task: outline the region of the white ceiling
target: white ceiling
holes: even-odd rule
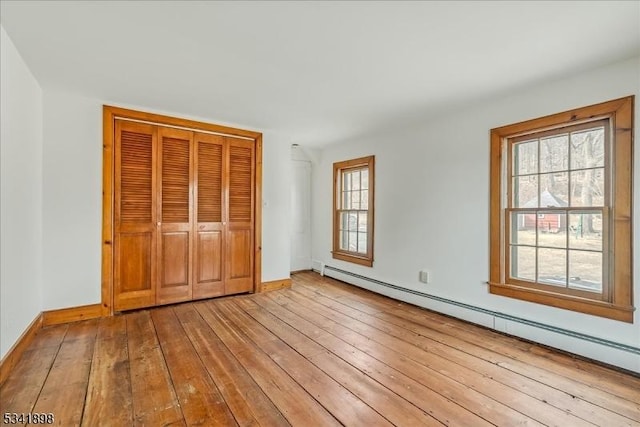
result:
[[[640,1],[532,2],[461,2],[382,2],[232,2],[16,1],[1,1],[1,22],[43,88],[59,88],[107,100],[213,119],[258,130],[281,132],[294,142],[306,145],[320,145],[334,142],[409,118],[418,120],[436,112],[504,93],[508,90],[556,78],[640,54]]]

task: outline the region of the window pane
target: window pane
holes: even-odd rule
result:
[[[333,170],[336,177],[334,184],[334,191],[335,197],[333,243],[332,251],[334,258],[369,266],[373,266],[373,242],[374,234],[368,230],[373,228],[373,207],[368,199],[373,199],[374,165],[375,159],[373,155],[361,158],[348,160],[333,163]]]
[[[567,254],[566,250],[560,249],[556,249],[538,248],[538,282],[557,286],[566,287],[566,272]]]
[[[359,232],[358,235],[358,249],[357,249],[359,253],[366,254],[367,252],[367,233]]]
[[[360,192],[358,189],[357,191],[353,191],[351,192],[350,201],[350,209],[357,210],[361,209],[360,206]]]
[[[540,172],[549,172],[567,170],[568,168],[568,134],[555,136],[548,138],[540,139]]]
[[[538,143],[536,139],[532,141],[527,141],[514,144],[513,149],[513,156],[514,160],[513,165],[513,175],[520,175],[537,173],[538,155]]]
[[[604,127],[601,127],[571,134],[571,169],[577,169],[599,167],[604,167],[604,152],[605,154],[604,144],[605,140]]]
[[[346,191],[350,189],[351,187],[351,174],[346,172],[341,172],[342,174],[342,181],[343,179],[341,191]]]
[[[569,247],[573,249],[584,249],[602,251],[602,228],[603,224],[601,211],[585,211],[583,212],[569,214]]]
[[[528,213],[517,213],[511,212],[511,243],[515,244],[536,245],[536,212]]]
[[[526,176],[524,177],[517,177],[513,178],[512,188],[513,200],[513,207],[518,207],[533,208],[538,207],[538,180],[537,176]]]
[[[604,168],[598,168],[581,171],[571,172],[571,206],[604,206]]]
[[[562,212],[544,211],[539,211],[537,216],[538,244],[540,246],[544,246],[562,248],[566,248],[566,213]]]
[[[351,204],[351,192],[349,191],[345,191],[343,192],[342,193],[342,209],[349,210],[347,209],[352,209]]]
[[[540,197],[540,207],[564,207],[568,206],[568,172],[555,172],[557,173],[540,174],[540,188],[541,192]]]
[[[341,250],[348,250],[348,232],[346,231],[341,231],[339,234],[340,238],[339,247]]]
[[[353,190],[359,190],[360,188],[360,170],[355,171],[351,172],[351,187],[349,187]]]
[[[341,212],[340,215],[340,230],[343,230],[348,231],[349,229],[349,213],[347,212]]]
[[[368,214],[367,212],[359,212],[358,215],[358,231],[363,232],[368,232],[367,228]]]
[[[358,223],[358,213],[356,212],[349,212],[348,215],[348,230],[351,231],[357,231]]]
[[[369,187],[369,173],[368,169],[363,169],[361,172],[361,188],[364,189],[368,189]]]
[[[536,249],[531,247],[511,246],[511,277],[531,281],[535,281],[535,271]]]
[[[341,230],[350,231],[357,231],[357,212],[349,211],[347,212],[341,212],[340,214]]]
[[[360,209],[364,210],[368,210],[369,208],[368,204],[369,191],[367,190],[363,190],[359,193],[361,193],[360,205]]]
[[[357,234],[359,234],[355,231],[350,231],[348,236],[349,242],[347,250],[353,252],[357,252]]]
[[[570,279],[569,288],[598,292],[602,292],[603,262],[603,254],[599,252],[574,251],[572,249],[569,253],[569,275]]]

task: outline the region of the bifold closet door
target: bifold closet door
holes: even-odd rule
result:
[[[194,236],[195,240],[194,253],[194,271],[193,298],[198,299],[225,295],[224,278],[225,226],[227,212],[223,207],[227,205],[223,183],[226,170],[225,164],[226,150],[223,136],[199,133],[194,133],[195,173],[195,209],[196,215]]]
[[[115,133],[114,204],[114,310],[119,311],[252,291],[254,286],[255,141],[116,119]]]
[[[192,176],[193,164],[193,132],[165,127],[158,127],[158,200],[157,215],[159,219],[157,225],[159,232],[157,247],[158,267],[158,282],[156,304],[164,304],[192,300],[193,228],[193,180]]]
[[[114,268],[113,275],[114,297],[114,309],[117,311],[154,305],[156,298],[156,284],[157,218],[156,205],[157,183],[156,179],[157,129],[152,125],[117,120],[115,124],[114,165],[115,198],[114,203]]]
[[[230,137],[225,137],[227,149],[226,163],[227,175],[227,200],[228,218],[226,222],[226,230],[225,295],[253,291],[254,229],[255,171],[254,164],[255,148],[254,141]]]

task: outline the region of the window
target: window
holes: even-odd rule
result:
[[[632,290],[631,191],[633,96],[491,130],[491,219],[490,292],[496,294],[629,322],[633,322]]]
[[[374,155],[357,159],[334,163],[334,209],[333,232],[333,258],[368,266],[373,266],[374,192]]]

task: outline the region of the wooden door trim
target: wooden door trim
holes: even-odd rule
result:
[[[114,131],[116,118],[143,121],[163,126],[179,127],[196,131],[202,131],[245,138],[253,140],[255,145],[255,162],[254,239],[254,269],[253,292],[259,292],[261,285],[262,256],[261,258],[262,234],[262,133],[187,119],[105,105],[103,105],[103,169],[102,254],[101,291],[101,311],[103,316],[113,315],[113,271],[114,209]]]
[[[261,254],[262,246],[262,183],[262,134],[258,134],[255,140],[255,175],[254,226],[254,292],[259,292],[262,287],[261,274],[262,258]]]

